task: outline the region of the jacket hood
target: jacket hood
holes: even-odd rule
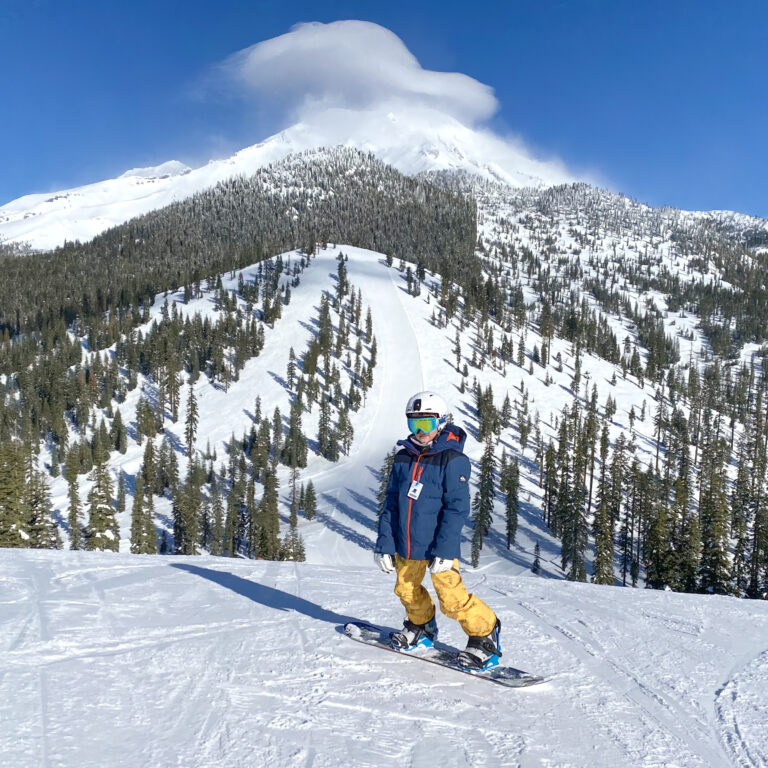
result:
[[[426,451],[430,453],[452,449],[462,452],[467,435],[463,429],[453,424],[447,424],[441,431],[431,446]],[[419,450],[409,438],[398,441],[398,445],[402,446],[416,454]]]

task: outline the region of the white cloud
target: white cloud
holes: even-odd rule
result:
[[[439,72],[424,69],[396,35],[383,27],[366,21],[347,20],[325,24],[317,22],[299,24],[286,34],[256,44],[233,55],[220,65],[219,72],[245,92],[285,101],[304,112],[307,106],[363,109],[390,103],[410,103],[436,109],[470,125],[486,120],[496,112],[498,104],[491,88],[464,74]]]

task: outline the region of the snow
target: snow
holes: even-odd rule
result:
[[[373,566],[315,565],[200,557],[145,556],[99,553],[1,550],[0,561],[0,749],[8,766],[217,766],[246,765],[379,766],[390,762],[404,766],[758,766],[768,762],[766,715],[768,605],[762,602],[584,585],[540,578],[465,572],[467,586],[489,602],[503,620],[503,661],[550,678],[534,688],[511,690],[350,642],[339,630],[347,620],[363,619],[395,627],[402,618],[391,580]],[[452,646],[463,644],[459,626],[439,615],[441,638]]]
[[[118,178],[127,178],[132,177],[153,179],[151,178],[164,178],[168,176],[184,175],[190,172],[192,169],[184,164],[177,161],[169,161],[158,166],[132,169],[125,172]]]

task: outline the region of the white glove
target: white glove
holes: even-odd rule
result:
[[[431,560],[429,565],[429,569],[432,574],[436,574],[450,570],[453,566],[453,560],[436,557]]]
[[[392,573],[395,569],[393,559],[391,555],[389,554],[374,553],[375,562],[384,573]]]

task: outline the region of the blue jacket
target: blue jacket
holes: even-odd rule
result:
[[[437,557],[452,559],[460,556],[461,530],[469,514],[470,506],[469,482],[471,462],[462,451],[467,434],[456,425],[447,425],[431,446],[421,449],[408,439],[397,442],[402,448],[395,456],[388,483],[384,508],[379,520],[378,535],[375,552],[385,554],[398,554],[406,559],[427,560]],[[414,482],[420,482],[422,486],[417,499],[409,497],[409,490]]]

